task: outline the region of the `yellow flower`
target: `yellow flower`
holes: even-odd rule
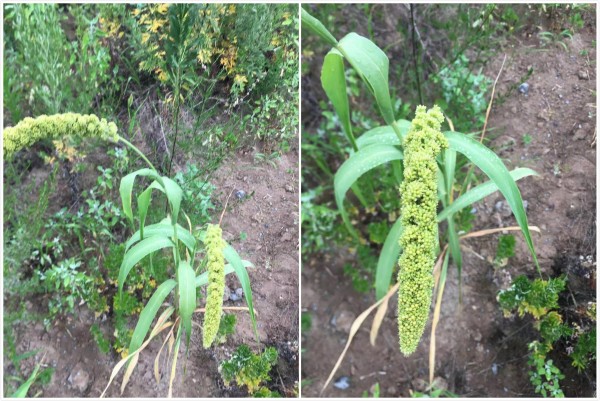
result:
[[[236,74],[234,79],[234,83],[241,86],[246,83],[248,82],[246,77],[244,75]]]
[[[138,16],[140,14],[141,10],[138,8],[136,8],[130,13],[134,16]]]
[[[154,33],[157,33],[160,28],[166,23],[166,20],[160,19],[156,19],[158,20],[153,20],[151,24],[150,31]]]
[[[157,73],[158,77],[159,80],[164,83],[165,82],[166,82],[168,78],[167,75],[162,69],[158,68],[154,71]]]
[[[228,10],[228,14],[234,14],[236,10],[236,6],[234,4],[230,4],[232,5],[229,5]]]
[[[148,33],[143,33],[142,36],[142,40],[141,40],[143,44],[147,43],[150,38],[151,35]]]
[[[209,51],[205,49],[202,49],[198,52],[197,59],[201,64],[204,64],[208,62],[210,58],[210,54],[211,55]]]
[[[167,3],[163,3],[158,6],[157,11],[158,12],[163,15],[167,13],[169,6],[169,4]]]

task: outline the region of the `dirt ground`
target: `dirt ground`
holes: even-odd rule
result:
[[[255,164],[252,151],[231,155],[211,181],[218,189],[215,202],[222,207],[231,191],[244,190],[248,195],[243,201],[232,196],[222,223],[225,238],[234,246],[241,256],[255,264],[255,268],[249,271],[257,315],[260,343],[256,342],[249,316],[244,312],[237,312],[236,332],[223,345],[203,350],[200,331],[194,326],[187,363],[184,352],[180,351],[177,373],[183,377],[183,367],[187,364],[184,382],[175,382],[173,396],[193,398],[202,397],[238,397],[247,395],[246,390],[235,386],[225,387],[218,372],[219,363],[229,358],[239,345],[247,344],[255,351],[263,350],[266,345],[276,347],[279,353],[278,363],[273,369],[268,387],[287,397],[295,396],[299,371],[298,313],[298,149],[295,145],[291,151],[283,155],[272,165],[267,163]],[[30,358],[22,363],[24,372],[31,372],[34,364],[44,355],[45,366],[54,366],[55,372],[50,383],[42,388],[41,397],[99,397],[108,382],[111,371],[120,358],[115,355],[102,355],[89,332],[90,325],[95,321],[94,314],[82,305],[74,317],[62,320],[47,333],[42,323],[19,325],[17,332],[17,354],[40,349],[35,358]],[[168,389],[165,361],[161,366],[162,380],[157,385],[153,373],[154,359],[164,337],[160,336],[141,354],[138,366],[122,396],[127,397],[166,397]],[[30,312],[43,311],[44,299],[40,297],[27,302],[26,307]],[[109,397],[119,397],[120,378],[105,394]],[[236,277],[228,276],[227,285],[233,291],[240,286]],[[98,323],[109,337],[114,329],[108,320],[104,323]],[[13,374],[10,361],[4,357],[4,375]],[[224,306],[245,306],[245,301],[226,301]],[[196,322],[201,323],[200,317],[195,315]]]
[[[543,233],[533,233],[533,239],[544,276],[566,274],[568,278],[569,299],[561,299],[561,308],[568,314],[578,306],[595,300],[596,267],[596,67],[595,30],[586,28],[567,41],[568,51],[558,45],[539,50],[539,40],[533,35],[514,36],[486,68],[485,74],[493,79],[498,73],[506,52],[507,60],[496,90],[502,100],[494,104],[489,122],[491,145],[511,169],[518,166],[529,167],[540,173],[540,177],[524,179],[518,183],[527,207],[530,225],[537,225]],[[534,278],[535,268],[522,237],[517,235],[516,254],[503,269],[495,269],[491,262],[495,255],[498,236],[469,239],[463,243],[463,305],[459,306],[456,269],[450,268],[444,295],[441,317],[437,330],[437,353],[435,369],[437,384],[461,396],[476,397],[511,397],[536,396],[527,374],[527,344],[538,336],[531,320],[524,318],[504,318],[496,299],[497,291],[508,287],[512,279],[521,274]],[[376,301],[373,294],[363,295],[356,292],[343,274],[344,259],[353,259],[347,251],[340,250],[334,254],[316,256],[302,268],[302,310],[312,315],[312,329],[302,337],[302,396],[317,396],[344,347],[352,320]],[[396,312],[397,297],[393,297],[374,348],[369,343],[370,317],[355,338],[333,381],[346,375],[351,385],[343,391],[330,384],[322,395],[326,397],[359,397],[376,383],[380,385],[382,397],[408,397],[411,390],[423,391],[428,379],[429,323],[419,348],[411,357],[403,357],[398,348]],[[494,194],[477,204],[473,230],[517,225],[501,195]],[[596,368],[578,376],[567,360],[554,355],[555,362],[567,377],[560,383],[567,397],[593,397],[596,393]],[[533,68],[528,95],[509,89],[525,75],[529,67]],[[532,141],[525,146],[523,137],[528,134]],[[587,257],[593,258],[592,266],[583,263]],[[589,55],[581,55],[580,50],[587,50]]]

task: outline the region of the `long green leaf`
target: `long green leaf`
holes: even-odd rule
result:
[[[388,84],[389,66],[389,60],[385,53],[370,40],[355,33],[350,33],[339,41],[337,48],[340,51],[369,87],[372,93],[375,98],[380,111],[386,124],[391,125],[394,121],[394,113],[390,97]]]
[[[31,386],[35,381],[38,375],[39,370],[41,365],[40,361],[35,367],[33,371],[27,380],[27,381],[22,384],[9,398],[27,398],[28,394],[27,394]]]
[[[307,28],[319,36],[324,40],[331,46],[336,46],[338,42],[328,30],[324,26],[321,22],[312,16],[303,8],[301,8],[301,18],[302,26]]]
[[[375,127],[361,135],[357,140],[357,145],[360,150],[368,146],[375,144],[397,145],[401,145],[400,140],[390,125]],[[408,132],[411,125],[410,121],[400,119],[396,123],[400,130],[401,136],[404,137]]]
[[[456,166],[456,162],[457,154],[455,150],[451,149],[446,149],[444,152],[444,179],[446,186],[446,192],[449,199],[452,197],[455,172]]]
[[[390,230],[386,238],[379,256],[376,272],[375,283],[376,297],[378,301],[387,294],[391,283],[394,267],[397,265],[401,249],[399,241],[402,231],[401,219],[399,217]]]
[[[133,226],[133,217],[131,201],[132,196],[132,192],[134,183],[137,176],[147,176],[156,179],[159,175],[153,170],[148,168],[144,168],[128,174],[121,179],[120,186],[119,190],[122,202],[124,214]]]
[[[352,130],[346,85],[346,81],[343,58],[342,54],[334,48],[326,56],[324,60],[321,72],[321,82],[326,94],[333,105],[336,112],[340,120],[343,129],[350,143],[355,151],[358,149]]]
[[[208,271],[196,276],[195,282],[195,286],[198,287],[203,286],[208,284]],[[224,268],[224,275],[228,275],[235,272],[235,271],[231,264],[226,264]],[[242,263],[245,268],[254,268],[255,266],[250,262],[246,260],[242,260]]]
[[[495,182],[491,181],[488,181],[473,188],[458,198],[449,206],[440,212],[437,217],[438,222],[441,222],[464,208],[486,197],[495,192],[499,189]],[[535,171],[528,168],[516,168],[509,173],[513,180],[516,181],[529,176],[535,176],[539,175]]]
[[[224,257],[231,265],[233,267],[242,287],[246,301],[249,310],[253,328],[257,341],[259,341],[259,339],[253,305],[252,293],[249,276],[245,266],[236,250],[230,245],[228,243],[223,252]]]
[[[174,225],[177,221],[181,203],[183,195],[183,192],[180,186],[174,181],[167,177],[162,177],[164,187],[160,186],[162,185],[156,181],[149,186],[155,188],[161,191],[166,195],[168,200],[171,207],[172,214],[171,218]]]
[[[140,238],[144,238],[144,229],[147,213],[151,200],[151,196],[152,188],[149,187],[140,194],[137,199],[139,219],[140,229]]]
[[[393,160],[398,160],[403,158],[403,154],[400,150],[393,146],[387,145],[372,145],[361,150],[353,154],[344,162],[335,175],[334,182],[334,189],[337,206],[349,231],[355,237],[359,237],[350,223],[349,218],[343,204],[346,192],[363,174],[380,165]]]
[[[173,247],[173,241],[169,238],[154,236],[153,237],[149,237],[142,240],[125,253],[122,263],[120,267],[118,279],[119,293],[121,295],[124,283],[132,267],[147,255],[165,247]]]
[[[174,289],[177,283],[174,279],[168,279],[158,286],[154,293],[140,314],[138,321],[135,328],[130,342],[129,349],[130,354],[136,351],[142,344],[148,332],[151,325],[154,320],[159,309],[168,295]]]
[[[196,306],[195,272],[191,266],[187,261],[180,261],[178,271],[179,301],[179,312],[182,324],[186,334],[186,343],[188,347],[191,335],[191,319]]]
[[[491,150],[479,142],[472,139],[460,133],[449,131],[444,133],[448,140],[450,148],[462,153],[478,167],[496,184],[510,206],[516,220],[520,227],[539,273],[540,270],[538,261],[529,229],[527,217],[519,189],[510,173],[499,157]]]
[[[173,227],[168,219],[163,219],[161,222],[151,225],[145,227],[144,234],[145,238],[156,236],[160,236],[169,238],[173,238]],[[181,240],[192,253],[196,244],[196,240],[191,233],[180,225],[177,223],[177,234],[178,240]],[[129,239],[126,243],[125,249],[126,251],[133,245],[141,239],[141,235],[140,231],[136,231]]]

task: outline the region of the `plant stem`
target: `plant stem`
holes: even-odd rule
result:
[[[420,82],[420,78],[418,62],[418,54],[416,38],[416,31],[414,17],[414,5],[410,3],[410,17],[411,21],[412,41],[413,59],[415,71],[417,89],[419,97],[420,104],[423,104],[423,99]]]
[[[156,169],[143,153],[136,147],[130,142],[128,141],[124,138],[118,135],[118,140],[122,142],[126,145],[141,157],[149,166],[152,170],[156,171]]]

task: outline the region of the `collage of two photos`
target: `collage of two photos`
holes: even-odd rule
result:
[[[82,3],[3,3],[3,281],[3,396],[55,398],[345,398],[596,397],[596,218],[597,181],[596,124],[597,13],[595,4],[273,3]]]

